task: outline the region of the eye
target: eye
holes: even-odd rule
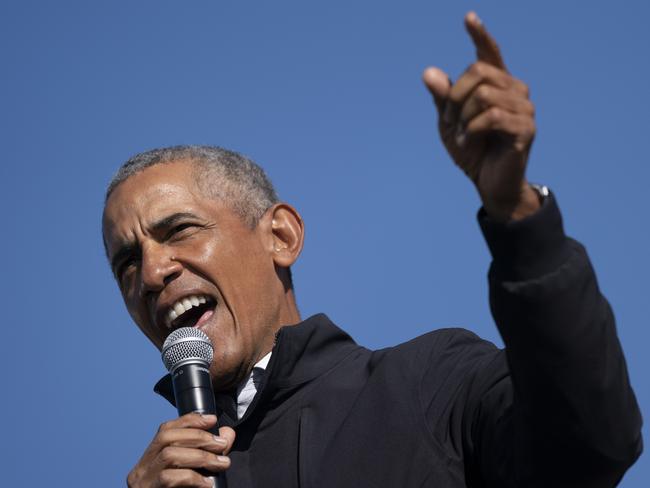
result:
[[[136,265],[139,260],[138,256],[129,256],[119,263],[115,271],[115,276],[119,281],[123,281],[128,272],[135,268]]]
[[[184,223],[182,223],[177,225],[172,228],[171,229],[166,236],[166,240],[172,239],[183,233],[187,230],[196,227],[196,224],[188,222]]]

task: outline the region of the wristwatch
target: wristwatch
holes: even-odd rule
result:
[[[550,192],[549,188],[545,185],[539,184],[529,183],[530,187],[536,192],[539,198],[540,204],[543,204],[546,199],[550,194]]]

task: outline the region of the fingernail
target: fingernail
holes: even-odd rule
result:
[[[201,417],[206,420],[213,420],[217,417],[213,414],[208,414],[200,413]]]
[[[224,447],[227,445],[227,441],[226,440],[222,438],[217,436],[213,436],[213,439],[215,443],[223,447]]]
[[[229,462],[229,458],[226,456],[217,456],[217,460],[222,463],[227,463]]]
[[[213,488],[217,487],[216,486],[216,478],[214,477],[205,477],[204,480],[205,480],[207,485]]]

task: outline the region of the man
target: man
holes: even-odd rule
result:
[[[322,314],[300,322],[289,268],[297,259],[303,246],[303,222],[295,209],[279,200],[260,168],[233,152],[208,147],[180,147],[156,150],[136,156],[124,165],[108,189],[103,225],[107,253],[130,315],[148,338],[160,349],[169,332],[179,326],[197,326],[210,337],[216,349],[211,371],[220,411],[220,437],[207,432],[218,419],[192,414],[164,423],[127,479],[130,487],[180,486],[211,487],[207,474],[225,471],[230,488],[266,486],[434,486],[439,487],[490,486],[614,486],[641,451],[640,416],[629,383],[611,312],[599,291],[584,248],[564,235],[554,198],[546,189],[529,185],[524,172],[535,131],[534,112],[526,85],[508,74],[496,44],[474,13],[469,13],[465,22],[479,58],[453,85],[439,68],[427,68],[423,78],[438,107],[440,135],[453,159],[475,185],[484,204],[479,219],[494,259],[490,272],[491,306],[507,350],[502,352],[466,331],[450,329],[436,331],[394,348],[371,352],[357,345]],[[156,389],[169,398],[169,379],[162,379]]]

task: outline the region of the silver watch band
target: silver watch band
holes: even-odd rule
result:
[[[546,185],[530,183],[530,186],[537,194],[541,203],[543,203],[548,196],[550,195],[550,191],[548,187]]]

